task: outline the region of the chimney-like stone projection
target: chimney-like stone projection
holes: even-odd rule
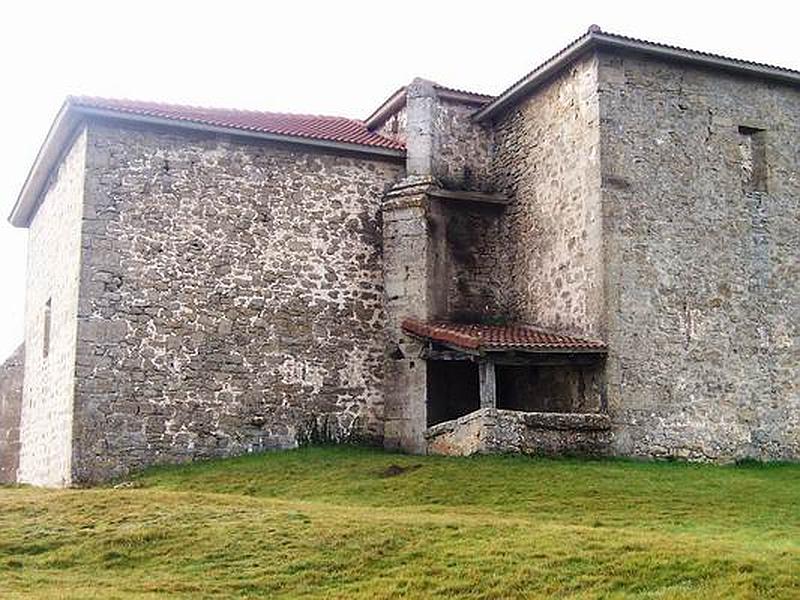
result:
[[[386,194],[383,205],[383,248],[387,327],[385,382],[385,445],[413,452],[425,452],[424,434],[427,427],[428,364],[421,357],[423,344],[401,332],[403,319],[440,320],[454,318],[463,306],[475,273],[487,271],[479,267],[494,255],[493,249],[483,248],[481,233],[494,229],[508,199],[487,192],[483,176],[476,178],[476,173],[484,173],[488,164],[490,133],[471,121],[476,105],[475,98],[465,98],[423,79],[416,79],[406,87],[406,116],[407,176]],[[472,151],[455,153],[449,150],[456,147]],[[468,241],[461,233],[471,228]],[[471,220],[472,227],[463,227],[465,220]]]

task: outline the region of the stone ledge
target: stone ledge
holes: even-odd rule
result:
[[[607,414],[599,413],[553,413],[531,412],[522,412],[522,419],[526,426],[539,429],[586,431],[595,431],[608,430],[612,427],[610,418]],[[505,412],[516,412],[514,411],[502,411]]]
[[[425,438],[429,454],[468,455],[479,453],[494,453],[515,452],[550,455],[573,454],[594,456],[608,454],[612,436],[610,418],[604,413],[552,413],[526,412],[488,408],[484,408],[450,421],[434,425],[426,430]]]
[[[468,424],[474,421],[478,421],[482,420],[492,412],[497,413],[495,409],[483,408],[485,409],[479,409],[468,414],[453,420],[443,422],[432,426],[427,429],[424,434],[426,439],[432,439],[444,433],[448,433],[456,430],[461,426]]]
[[[602,431],[611,429],[611,421],[609,415],[602,413],[557,413],[531,412],[486,408],[482,408],[456,419],[433,425],[426,430],[425,437],[429,439],[443,433],[455,430],[459,427],[478,420],[505,418],[516,420],[531,428],[538,429],[566,431]]]

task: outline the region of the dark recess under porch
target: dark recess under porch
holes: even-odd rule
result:
[[[594,413],[603,411],[602,362],[595,359],[589,360],[582,356],[574,357],[563,356],[559,357],[541,357],[516,360],[517,364],[506,364],[489,359],[494,372],[494,408],[527,412],[562,413]],[[429,358],[426,362],[427,374],[427,423],[428,427],[466,415],[482,407],[491,406],[485,399],[481,403],[481,388],[480,363],[476,360],[437,360]]]

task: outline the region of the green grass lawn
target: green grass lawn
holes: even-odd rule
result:
[[[685,464],[533,459],[513,456],[460,458],[420,457],[341,447],[315,448],[153,470],[136,478],[132,488],[52,491],[28,488],[0,488],[0,598],[34,597],[51,598],[261,597],[266,598],[630,598],[800,598],[800,465],[716,467]]]

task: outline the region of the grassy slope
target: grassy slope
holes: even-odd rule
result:
[[[54,491],[0,488],[0,597],[156,597],[167,593],[182,597],[357,598],[430,597],[503,598],[558,597],[733,598],[800,598],[800,465],[718,467],[693,465],[532,459],[523,457],[479,457],[464,459],[407,456],[349,448],[310,448],[297,451],[154,470],[137,479],[138,488]],[[391,464],[419,467],[390,478],[381,474]]]

